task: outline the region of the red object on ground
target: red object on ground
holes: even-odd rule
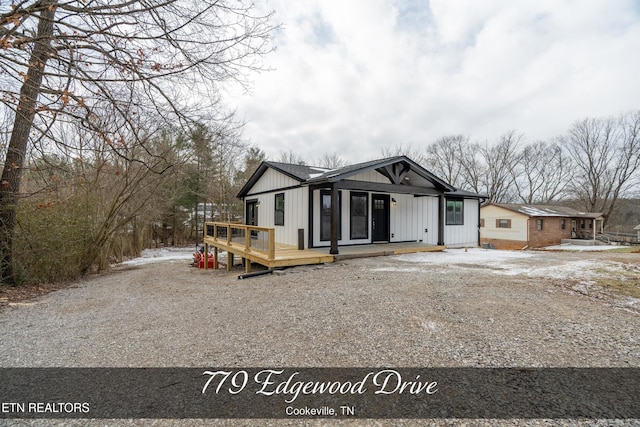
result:
[[[198,252],[194,254],[195,261],[194,262],[194,266],[196,266],[201,269],[204,269],[204,256],[202,253]],[[214,268],[214,258],[213,254],[209,254],[208,259],[208,264],[207,268]]]

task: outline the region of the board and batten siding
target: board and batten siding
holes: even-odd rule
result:
[[[308,211],[308,187],[301,187],[292,189],[260,194],[255,196],[248,195],[245,200],[250,201],[259,200],[258,213],[258,226],[275,228],[275,242],[298,247],[298,229],[305,229],[304,243],[304,247],[307,248]],[[275,195],[284,193],[284,203],[285,207],[284,218],[284,226],[275,226]]]
[[[436,245],[438,236],[438,197],[415,197],[411,195],[390,193],[390,197],[390,242],[421,242]],[[377,194],[369,191],[369,239],[350,240],[350,190],[341,190],[342,196],[342,210],[341,217],[342,239],[338,241],[338,245],[350,245],[371,243],[372,239],[371,219],[372,211],[372,194]],[[330,241],[320,241],[320,191],[313,191],[314,216],[313,227],[313,247],[325,247],[330,245]],[[391,202],[394,198],[397,201],[395,205]]]
[[[438,216],[439,202],[438,197],[427,196],[418,198],[422,203],[424,212],[422,228],[423,236],[423,242],[428,244],[437,245],[438,241],[438,232],[439,214]]]
[[[421,239],[419,235],[418,230],[422,223],[423,217],[423,205],[412,195],[391,194],[391,198],[396,200],[396,204],[391,203],[390,210],[390,242],[417,241]]]
[[[391,194],[391,198],[396,199],[396,205],[391,204],[390,220],[391,242],[407,242],[412,241],[433,244],[437,244],[438,222],[438,197],[414,197],[413,195],[401,194]]]
[[[377,183],[383,183],[388,184],[391,182],[388,178],[374,170],[372,170],[359,174],[355,175],[347,179],[350,180],[361,181]]]
[[[301,184],[298,181],[269,167],[253,186],[247,196],[248,198],[253,194],[257,194],[263,192],[268,192],[291,187]]]
[[[478,199],[464,199],[463,216],[464,225],[445,225],[445,240],[444,242],[447,247],[473,247],[478,246],[478,235],[479,219],[478,215],[479,203]]]

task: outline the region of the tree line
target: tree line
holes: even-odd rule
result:
[[[640,110],[615,117],[601,118],[586,118],[575,122],[564,134],[546,141],[527,142],[523,135],[512,130],[501,135],[498,140],[481,143],[471,141],[469,137],[462,135],[443,136],[424,148],[398,146],[383,150],[383,155],[406,154],[458,188],[486,195],[489,202],[506,203],[548,204],[564,200],[574,202],[580,209],[590,212],[600,212],[610,217],[615,210],[617,201],[622,197],[640,197]]]
[[[577,121],[563,134],[548,140],[528,141],[524,135],[513,130],[507,131],[494,141],[478,142],[463,134],[443,136],[423,146],[401,144],[381,149],[381,156],[385,158],[400,155],[405,155],[459,189],[485,195],[488,202],[501,203],[545,204],[565,202],[585,211],[602,213],[611,218],[621,197],[640,198],[640,111],[634,111],[616,117],[598,118],[587,118]],[[345,165],[345,161],[335,154],[329,154],[309,163],[320,167],[333,168]],[[307,164],[306,160],[298,154],[291,152],[281,152],[278,158],[281,162]]]
[[[272,50],[270,41],[276,26],[271,23],[271,13],[261,13],[250,0],[166,0],[161,2],[118,0],[18,0],[0,3],[0,89],[3,167],[0,182],[0,279],[3,284],[54,279],[81,274],[102,263],[106,249],[117,246],[117,233],[141,234],[140,215],[164,203],[152,197],[165,187],[165,177],[184,164],[181,134],[197,131],[197,123],[209,123],[218,140],[232,130],[219,91],[229,81],[247,85],[249,73],[262,68],[260,58]],[[35,268],[33,260],[43,263],[42,268]],[[137,238],[130,244],[137,246]]]

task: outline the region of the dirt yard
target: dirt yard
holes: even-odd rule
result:
[[[111,273],[91,277],[29,301],[7,302],[0,310],[0,367],[174,367],[211,366],[380,367],[384,366],[471,367],[640,367],[640,299],[631,297],[640,287],[640,254],[545,252],[504,252],[475,249],[351,260],[319,266],[300,267],[240,281],[241,267],[234,272],[197,270],[183,260],[116,267]]]

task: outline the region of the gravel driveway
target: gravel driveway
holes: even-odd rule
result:
[[[349,260],[322,266],[307,266],[245,280],[236,280],[241,270],[234,272],[197,270],[180,261],[117,268],[110,273],[81,280],[73,286],[0,311],[0,367],[176,367],[207,366],[246,367],[253,366],[344,367],[420,366],[431,367],[640,367],[640,300],[605,293],[593,285],[597,277],[617,275],[640,286],[640,254],[540,252],[507,252],[505,257],[498,251],[469,250]]]

